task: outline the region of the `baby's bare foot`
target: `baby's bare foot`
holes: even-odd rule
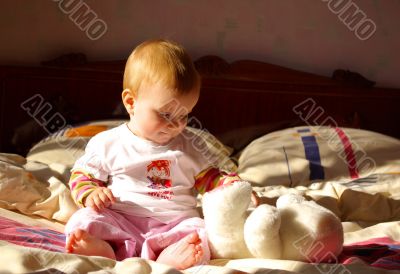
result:
[[[203,251],[201,245],[201,241],[197,232],[195,232],[188,235],[179,241],[169,246],[162,251],[157,260],[157,262],[163,263],[174,267],[179,270],[186,269],[194,265],[200,261],[203,255]]]
[[[116,259],[115,254],[110,244],[103,240],[91,235],[85,231],[78,228],[77,230],[70,234],[67,240],[65,248],[67,253],[71,253],[90,256],[100,256],[112,259]]]

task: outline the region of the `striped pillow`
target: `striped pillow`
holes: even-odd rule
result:
[[[354,179],[372,174],[383,173],[395,173],[400,172],[400,140],[382,134],[358,129],[310,126],[291,128],[271,133],[255,140],[244,149],[239,158],[238,171],[241,178],[249,181],[258,186],[281,185],[292,187],[300,185],[306,186],[314,182],[341,179]]]

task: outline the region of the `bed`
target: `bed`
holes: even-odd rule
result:
[[[217,56],[206,56],[196,60],[195,64],[202,77],[201,97],[189,120],[190,129],[195,137],[205,139],[208,150],[221,156],[219,164],[224,169],[238,172],[243,179],[250,181],[264,203],[274,204],[277,198],[286,193],[300,193],[331,210],[341,218],[345,234],[344,250],[334,263],[311,263],[283,260],[260,259],[212,260],[210,265],[193,267],[182,273],[396,273],[400,267],[400,128],[398,123],[400,90],[374,87],[373,82],[356,73],[337,68],[329,78],[257,61],[245,60],[229,63]],[[0,66],[1,92],[0,145],[0,273],[181,273],[167,266],[138,258],[132,258],[119,262],[99,257],[88,257],[64,253],[63,225],[76,209],[66,185],[72,164],[81,155],[88,140],[97,133],[123,123],[128,118],[119,101],[125,60],[88,62],[83,54],[70,54],[43,63],[37,67]]]

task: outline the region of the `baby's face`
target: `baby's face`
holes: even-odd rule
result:
[[[172,91],[165,88],[160,85],[154,85],[142,84],[139,90],[138,95],[134,103],[133,115],[131,115],[130,127],[137,136],[161,145],[168,143],[173,138],[180,134],[187,124],[187,119],[188,115],[196,104],[199,97],[199,91],[196,89],[184,95],[173,95]]]

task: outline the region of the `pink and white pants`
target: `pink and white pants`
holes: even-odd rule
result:
[[[166,224],[150,217],[140,217],[119,213],[106,208],[99,213],[89,207],[80,209],[74,213],[66,225],[65,230],[66,237],[77,229],[81,229],[96,237],[106,241],[113,247],[117,260],[121,260],[132,257],[140,257],[145,259],[156,260],[161,251],[170,245],[178,241],[191,233],[196,231],[200,237],[204,255],[202,259],[198,264],[207,264],[211,258],[204,226],[204,221],[198,217],[183,219]]]

